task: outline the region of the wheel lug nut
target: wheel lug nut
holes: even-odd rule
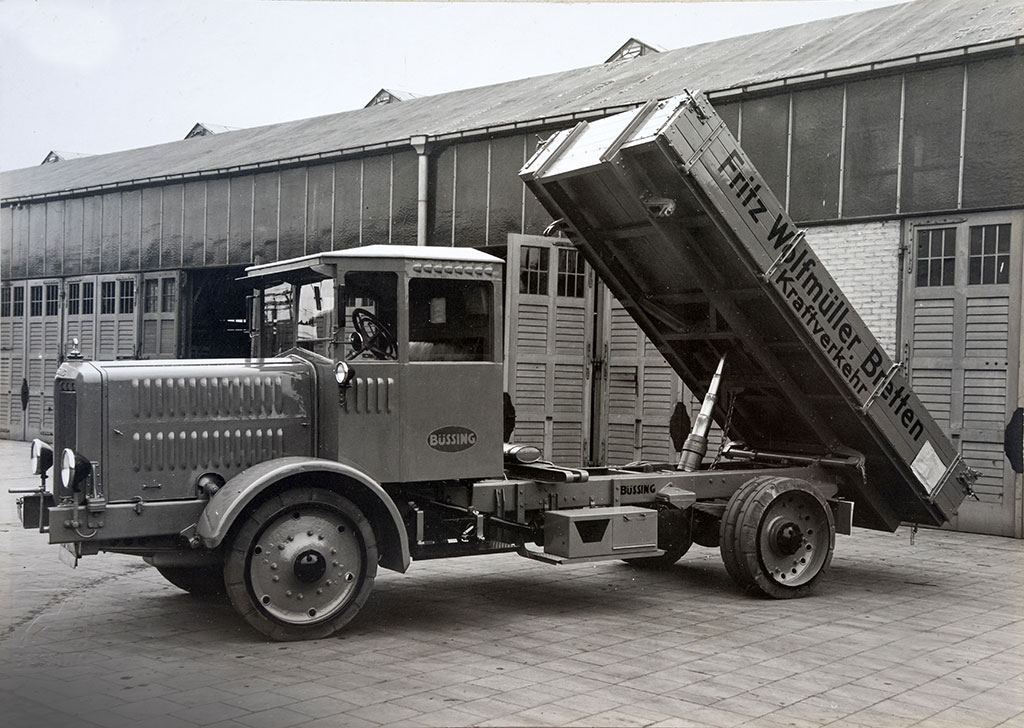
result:
[[[314,533],[311,529],[307,531],[307,536],[312,537]]]
[[[286,592],[286,596],[290,597],[292,596],[292,592],[291,590],[287,590]]]
[[[318,540],[324,540],[324,538],[325,538],[323,534],[319,534],[318,536]]]
[[[285,549],[285,545],[284,543],[280,543],[278,546],[279,551],[280,550],[284,550]]]
[[[316,592],[318,595],[322,595],[323,591],[323,589],[322,588],[318,588],[316,591]]]
[[[272,581],[274,582],[278,582],[280,579],[281,578],[277,575],[275,575],[272,577]]]
[[[297,596],[298,601],[303,599],[303,595],[304,594],[300,593]]]
[[[337,553],[337,549],[336,548],[332,548],[330,552],[332,554],[330,555],[335,555]]]
[[[287,538],[287,539],[289,542],[294,541],[294,537],[293,535],[289,535]]]
[[[269,566],[272,570],[276,570],[278,567],[277,563],[273,563]]]

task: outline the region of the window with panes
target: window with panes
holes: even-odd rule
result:
[[[159,297],[159,289],[160,281],[156,279],[149,279],[144,282],[143,303],[143,307],[144,313],[155,313],[158,311]]]
[[[59,312],[59,285],[54,283],[46,285],[45,296],[45,314],[48,316],[56,316]]]
[[[134,312],[135,302],[135,280],[124,280],[119,282],[119,304],[118,309],[120,314],[130,314]]]
[[[11,314],[11,288],[4,288],[0,290],[0,318],[8,318]]]
[[[970,285],[1009,284],[1010,244],[1010,224],[996,224],[994,225],[972,226],[969,232],[968,269],[968,281]]]
[[[164,278],[161,282],[161,313],[171,313],[175,312],[177,295],[176,280],[173,278]]]
[[[585,276],[584,261],[578,250],[572,249],[558,249],[558,267],[557,296],[583,298],[585,289]]]
[[[34,317],[43,315],[43,287],[40,285],[35,285],[30,287],[30,306],[29,315]]]
[[[68,283],[68,315],[74,316],[80,314],[81,310],[80,306],[81,302],[81,283],[78,282]]]
[[[956,228],[950,227],[918,230],[916,252],[917,257],[916,270],[916,286],[921,287],[948,286],[955,285]]]
[[[549,249],[532,246],[523,246],[521,250],[520,281],[520,293],[524,294],[547,295],[549,267]]]
[[[93,282],[83,282],[81,296],[81,313],[84,315],[90,315],[94,313],[95,303],[95,286]]]
[[[100,300],[100,314],[112,314],[116,312],[117,295],[116,282],[112,281],[105,281],[101,283]]]
[[[18,287],[14,289],[13,294],[12,315],[15,317],[20,317],[24,315],[24,288]]]

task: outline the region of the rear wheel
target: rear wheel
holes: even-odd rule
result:
[[[284,491],[262,502],[250,512],[232,539],[224,569],[224,581],[233,606],[250,625],[266,636],[278,640],[301,640],[327,637],[348,623],[358,612],[369,596],[377,570],[378,553],[372,528],[364,515],[351,501],[330,490],[313,487],[302,487]]]
[[[181,567],[175,566],[158,566],[154,568],[169,582],[175,586],[197,597],[223,597],[225,593],[225,587],[223,569],[220,565],[212,566]]]
[[[835,541],[835,527],[831,509],[811,484],[802,480],[782,477],[763,476],[751,479],[733,495],[722,518],[720,548],[726,568],[735,581],[747,591],[759,593],[778,599],[799,597],[807,594],[830,565]]]

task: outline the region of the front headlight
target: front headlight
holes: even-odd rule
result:
[[[68,448],[63,451],[61,459],[61,480],[64,486],[75,491],[79,490],[79,486],[89,473],[91,469],[91,465],[89,461],[83,457],[77,454],[72,449]]]
[[[51,467],[54,459],[52,447],[47,443],[39,439],[35,439],[31,442],[30,461],[35,475],[44,475]]]
[[[338,384],[343,387],[348,386],[354,373],[346,361],[339,361],[335,367],[335,379]]]

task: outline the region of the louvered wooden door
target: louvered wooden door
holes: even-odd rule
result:
[[[509,236],[506,271],[508,347],[506,357],[508,390],[516,409],[516,425],[512,438],[513,442],[541,447],[545,458],[557,464],[579,467],[589,459],[592,369],[590,360],[593,338],[593,276],[578,253],[567,240],[514,234]]]
[[[142,329],[140,358],[148,359],[170,359],[177,358],[179,345],[179,306],[180,291],[179,274],[175,272],[147,273],[142,280],[142,311],[141,315]]]
[[[28,383],[25,370],[26,354],[26,326],[27,316],[25,283],[0,286],[0,438],[20,440],[24,439],[28,391]]]
[[[669,434],[669,423],[675,403],[683,397],[683,386],[669,365],[623,307],[604,289],[604,316],[603,347],[605,363],[602,382],[601,415],[599,426],[601,448],[604,453],[603,461],[609,465],[620,465],[639,460],[666,462],[675,461],[677,454]]]
[[[908,225],[903,338],[913,386],[931,412],[959,448],[964,459],[982,475],[974,488],[979,500],[966,500],[952,525],[958,530],[1014,536],[1019,517],[1015,500],[1015,476],[1004,454],[1004,429],[1018,403],[1021,302],[1021,245],[1022,216],[1018,213],[992,214],[925,220]]]
[[[102,360],[131,359],[137,357],[139,349],[138,340],[138,315],[139,277],[135,275],[119,275],[117,276],[99,276],[97,282],[98,307],[97,328],[97,345],[96,358]]]

